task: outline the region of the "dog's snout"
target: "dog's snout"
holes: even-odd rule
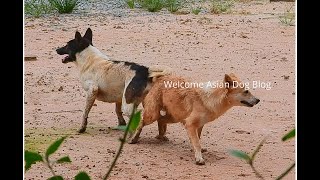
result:
[[[61,55],[61,48],[57,48],[59,49],[56,49],[57,54]]]
[[[260,101],[260,99],[256,99],[256,103],[257,105]]]
[[[66,54],[68,54],[66,51],[65,47],[60,48],[56,49],[57,54],[61,55]]]

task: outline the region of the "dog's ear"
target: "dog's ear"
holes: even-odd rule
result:
[[[91,28],[88,28],[86,31],[84,36],[82,37],[90,41],[91,43],[92,41],[92,32]]]
[[[79,42],[80,42],[80,41],[82,37],[81,35],[77,30],[75,34],[75,40]]]
[[[229,74],[225,74],[224,81],[224,82],[228,84],[227,87],[228,88],[232,88],[234,83],[233,81],[234,81],[232,77],[233,74],[227,75]]]

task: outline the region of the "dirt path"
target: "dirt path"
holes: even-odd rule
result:
[[[94,179],[101,179],[107,170],[119,145],[118,139],[123,133],[109,128],[117,125],[114,105],[97,101],[89,116],[87,134],[77,134],[76,130],[80,127],[82,112],[85,103],[84,92],[80,86],[77,69],[74,64],[61,64],[61,57],[54,52],[56,48],[63,45],[74,36],[76,29],[83,33],[90,26],[93,30],[93,44],[109,56],[124,61],[133,61],[147,66],[157,64],[170,66],[176,69],[178,74],[190,77],[198,81],[221,80],[225,73],[233,72],[245,81],[271,82],[271,90],[259,88],[250,91],[262,100],[258,105],[252,108],[236,107],[214,122],[204,127],[202,145],[209,150],[203,154],[206,161],[206,166],[198,166],[194,164],[194,156],[185,130],[179,123],[168,126],[168,142],[160,142],[154,138],[158,133],[156,124],[145,127],[139,143],[134,145],[126,144],[122,154],[110,179],[213,179],[217,180],[250,179],[257,179],[247,164],[229,155],[227,149],[239,149],[250,153],[264,137],[269,136],[257,157],[256,168],[268,179],[273,179],[295,160],[295,140],[282,143],[280,137],[295,126],[295,27],[279,23],[278,14],[285,11],[289,3],[255,4],[237,5],[239,12],[244,9],[252,13],[247,15],[240,14],[218,15],[175,15],[164,13],[138,15],[140,10],[134,10],[125,17],[117,17],[110,15],[98,14],[49,16],[37,19],[25,18],[25,54],[33,54],[38,57],[37,61],[25,61],[25,149],[42,151],[54,140],[66,134],[70,136],[56,155],[69,155],[73,162],[56,168],[58,174],[62,174],[67,179],[72,179],[78,171],[84,170]],[[41,164],[36,164],[25,175],[26,179],[47,179],[51,173]],[[294,171],[284,179],[294,179]]]

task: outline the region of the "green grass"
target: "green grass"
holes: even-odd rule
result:
[[[140,0],[140,5],[144,8],[148,10],[150,12],[155,12],[159,11],[163,8],[165,4],[163,3],[165,3],[164,0]]]
[[[67,13],[71,13],[76,7],[79,3],[81,1],[77,0],[48,0],[51,5],[61,14]]]
[[[70,135],[75,134],[76,130],[77,129],[72,129],[62,128],[54,130],[52,129],[36,128],[38,129],[25,129],[25,150],[34,151],[41,151],[45,150],[48,145],[54,141],[54,140],[62,135]]]
[[[228,13],[231,11],[231,7],[233,7],[234,3],[234,1],[230,0],[213,0],[212,3],[211,12],[215,14]]]
[[[198,15],[201,11],[201,9],[199,8],[194,8],[193,10],[192,8],[192,13],[196,15]]]
[[[130,9],[133,9],[134,7],[134,0],[127,0],[126,2]]]
[[[280,22],[285,25],[292,26],[295,24],[295,14],[293,11],[292,13],[293,5],[288,9],[281,15],[279,17]]]
[[[43,0],[27,0],[29,1],[25,1],[24,7],[25,11],[25,13],[32,16],[37,18],[45,14],[48,14],[53,12],[53,7],[47,2],[49,1]]]
[[[165,5],[168,10],[172,13],[176,12],[183,7],[182,6],[182,5],[180,0],[166,0]]]

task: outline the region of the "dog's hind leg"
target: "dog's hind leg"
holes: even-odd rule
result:
[[[197,127],[193,124],[186,124],[186,126],[185,126],[187,130],[189,138],[193,146],[195,153],[196,164],[199,165],[204,165],[205,163],[204,159],[202,158],[201,147],[198,134],[197,131],[198,127]]]
[[[158,139],[162,141],[167,141],[169,140],[165,135],[167,127],[167,124],[162,122],[160,121],[162,120],[158,120],[158,125],[159,135],[156,136],[156,139]]]
[[[142,129],[144,126],[143,120],[141,120],[138,127],[137,128],[134,133],[129,139],[127,142],[130,144],[136,144],[138,141],[140,135],[142,131]]]
[[[98,87],[94,85],[91,84],[88,89],[87,92],[86,102],[85,109],[83,116],[83,119],[81,127],[78,131],[80,133],[81,133],[85,132],[87,125],[87,121],[88,115],[92,107],[97,95],[98,91]]]
[[[116,112],[118,120],[118,124],[119,126],[122,125],[126,125],[126,123],[122,114],[121,108],[122,104],[121,102],[116,102]]]
[[[160,110],[159,108],[155,107],[157,111],[153,111],[153,110],[154,109],[149,106],[145,106],[142,119],[141,119],[138,127],[133,135],[129,138],[128,142],[129,144],[133,144],[137,143],[143,127],[150,124],[158,119],[159,119],[160,115],[159,113]],[[157,113],[155,112],[159,112],[158,113]]]
[[[156,138],[163,141],[167,141],[169,140],[165,135],[167,128],[167,124],[170,120],[170,118],[166,116],[161,116],[159,120],[157,120],[158,124],[159,135],[156,136]]]

